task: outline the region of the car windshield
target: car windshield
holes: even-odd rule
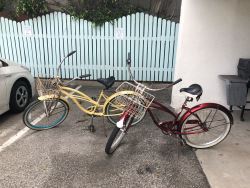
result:
[[[5,67],[9,65],[4,61],[1,59],[0,60],[2,63],[4,68]]]

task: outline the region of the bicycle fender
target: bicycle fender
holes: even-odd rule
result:
[[[215,103],[203,103],[201,104],[200,104],[191,108],[190,110],[183,114],[181,118],[178,122],[179,126],[180,124],[179,129],[181,129],[182,124],[183,124],[190,114],[191,114],[199,110],[205,108],[203,109],[211,107],[216,108],[224,112],[229,118],[231,124],[233,124],[233,117],[230,111],[225,107],[219,104]]]
[[[38,97],[38,100],[43,101],[48,100],[57,99],[59,98],[55,98],[55,96],[53,95],[46,95]],[[61,96],[59,99],[63,100],[69,107],[69,104],[67,100],[63,97]]]
[[[38,97],[38,100],[42,101],[52,99],[58,98],[58,96],[56,95],[50,94],[52,95],[45,95]]]

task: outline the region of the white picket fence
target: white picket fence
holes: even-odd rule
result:
[[[136,80],[147,81],[172,81],[175,65],[176,47],[178,36],[178,24],[156,17],[143,13],[138,13],[130,15],[114,20],[114,23],[106,23],[102,26],[94,26],[94,24],[85,20],[77,20],[68,15],[59,12],[55,12],[47,15],[21,22],[17,22],[3,18],[0,19],[0,57],[17,62],[30,68],[31,72],[35,76],[41,75],[49,77],[53,77],[56,73],[56,68],[62,58],[70,52],[74,50],[78,51],[63,64],[61,77],[66,79],[89,73],[92,75],[90,79],[94,80],[101,77],[115,76],[117,80],[128,80],[129,77],[126,65],[127,52],[131,52],[132,62],[132,69],[135,76]]]

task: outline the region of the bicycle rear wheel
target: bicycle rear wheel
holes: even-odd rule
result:
[[[23,115],[23,121],[26,126],[32,129],[37,130],[41,130],[53,128],[61,123],[65,120],[67,116],[69,111],[69,107],[67,103],[64,101],[60,99],[54,99],[52,100],[44,100],[46,101],[37,100],[30,104],[26,109]]]
[[[112,154],[117,148],[123,139],[129,127],[133,121],[134,118],[131,116],[129,116],[124,122],[124,127],[122,128],[121,129],[116,126],[114,128],[108,140],[105,148],[105,152],[108,154]]]
[[[107,105],[105,112],[106,116],[107,114],[107,118],[112,124],[116,125],[116,124],[120,119],[120,117],[123,112],[125,108],[125,105],[120,103],[120,97],[124,97],[121,95],[119,95],[110,100],[110,101]],[[146,114],[146,110],[143,115],[138,118],[137,117],[135,118],[134,119],[131,126],[138,124],[145,116]]]
[[[213,146],[219,143],[224,140],[229,133],[231,128],[231,123],[230,119],[226,113],[222,110],[218,108],[212,107],[206,107],[208,108],[204,108],[200,109],[193,113],[188,116],[184,122],[181,127],[181,135],[188,145],[195,148],[208,148]]]

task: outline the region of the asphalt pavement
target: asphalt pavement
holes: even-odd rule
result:
[[[0,154],[0,186],[5,188],[12,187],[107,187],[175,187],[179,188],[199,187],[203,188],[210,187],[201,167],[193,150],[189,147],[180,145],[177,139],[163,134],[152,122],[148,116],[137,126],[131,128],[118,149],[112,156],[108,156],[104,151],[107,140],[104,129],[105,124],[108,136],[113,126],[105,119],[104,124],[102,118],[95,118],[94,123],[97,130],[94,134],[84,129],[90,122],[90,117],[83,114],[75,106],[71,105],[69,116],[62,124],[52,129],[41,131],[30,130],[22,137],[14,143],[3,150]],[[0,137],[1,144],[16,131],[24,128],[21,118],[21,114],[13,115],[7,113],[0,117],[0,136],[4,131],[6,135]],[[163,102],[169,101],[170,95],[170,90],[157,94],[159,99]],[[82,87],[91,94],[96,93],[99,89],[91,87]],[[13,126],[13,130],[7,134],[6,131]],[[75,123],[79,120],[83,120],[83,123]]]

